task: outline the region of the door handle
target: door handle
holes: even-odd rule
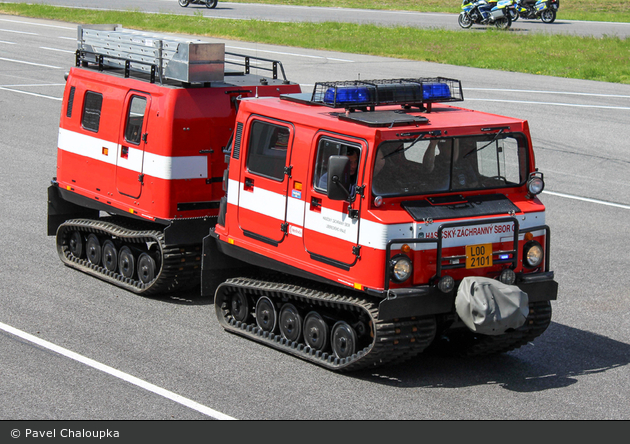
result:
[[[253,191],[254,185],[254,180],[251,178],[245,178],[244,189],[246,191]]]
[[[313,211],[317,212],[321,212],[321,207],[322,203],[321,199],[314,197],[311,198],[310,206],[310,210]]]

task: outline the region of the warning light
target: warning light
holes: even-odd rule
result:
[[[448,84],[444,82],[434,81],[420,82],[400,82],[388,84],[384,83],[379,85],[336,85],[327,89],[324,95],[323,102],[327,104],[344,105],[354,105],[397,104],[419,102],[431,102],[455,99]]]
[[[108,156],[108,148],[104,147],[102,147],[102,154],[106,156]]]

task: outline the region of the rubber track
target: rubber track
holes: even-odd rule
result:
[[[272,282],[248,278],[232,278],[221,284],[217,289],[215,297],[215,305],[217,317],[224,329],[333,370],[340,371],[352,371],[405,361],[421,353],[431,342],[435,336],[436,324],[434,317],[417,318],[384,322],[378,319],[378,306],[373,302],[348,294],[327,291],[306,285],[296,285],[279,282]],[[308,303],[315,311],[320,306],[332,311],[347,310],[365,313],[370,320],[374,334],[372,343],[348,358],[339,359],[332,353],[317,351],[303,344],[290,341],[277,334],[265,332],[254,323],[246,324],[235,320],[230,313],[230,296],[237,290],[253,297],[267,296],[275,302],[289,302]]]
[[[110,220],[75,219],[67,221],[60,226],[57,231],[57,250],[62,262],[68,266],[79,270],[137,294],[152,295],[184,290],[198,285],[200,281],[200,271],[201,257],[200,246],[171,246],[167,248],[164,242],[164,235],[162,231],[135,227],[118,219]],[[149,242],[156,242],[160,253],[160,259],[156,264],[159,268],[154,279],[148,283],[144,283],[136,279],[127,278],[115,272],[111,272],[102,266],[95,266],[86,259],[78,258],[72,255],[69,249],[69,236],[72,231],[79,231],[85,234],[93,233],[103,236],[115,237],[128,245],[136,244],[140,245]]]

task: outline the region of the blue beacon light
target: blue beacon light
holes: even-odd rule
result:
[[[421,82],[423,83],[389,84],[382,84],[377,87],[373,86],[345,86],[331,87],[327,89],[324,95],[323,102],[328,104],[347,105],[399,103],[407,102],[448,100],[452,98],[451,91],[447,83],[439,82]]]

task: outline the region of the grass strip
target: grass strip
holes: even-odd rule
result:
[[[383,0],[379,1],[367,0],[228,0],[235,3],[253,3],[321,7],[353,8],[364,9],[389,10],[398,10],[424,12],[434,12],[457,13],[461,12],[461,0]],[[561,0],[558,15],[558,20],[578,20],[618,22],[630,22],[630,2],[626,0]]]
[[[426,30],[408,27],[384,27],[343,23],[279,23],[256,20],[207,19],[200,14],[185,16],[166,14],[148,14],[136,11],[123,12],[86,10],[38,5],[14,4],[0,4],[0,13],[13,14],[85,24],[118,23],[128,28],[211,37],[379,56],[542,75],[630,84],[630,40],[613,37],[601,38],[543,34],[522,35],[490,29],[474,31],[474,39],[468,31]]]

